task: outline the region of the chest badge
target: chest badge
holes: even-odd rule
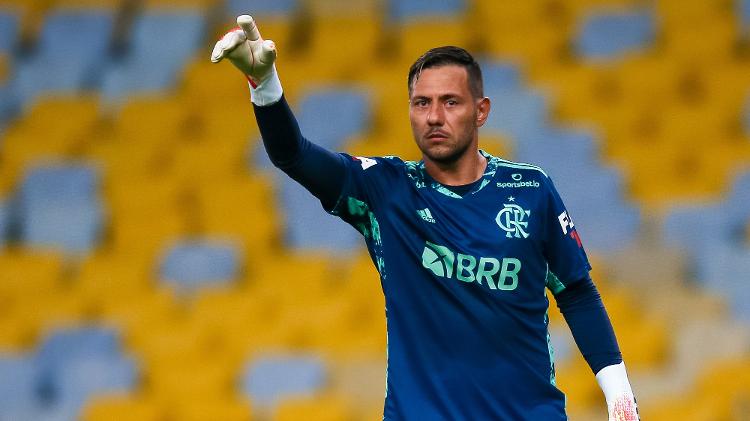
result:
[[[528,220],[530,216],[530,210],[526,210],[514,202],[515,198],[511,197],[507,198],[510,203],[505,203],[503,208],[497,215],[495,220],[498,225],[506,234],[506,238],[527,238],[531,235],[526,231],[528,228]]]

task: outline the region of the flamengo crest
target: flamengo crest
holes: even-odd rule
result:
[[[495,219],[496,222],[501,229],[506,232],[506,238],[528,238],[529,234],[525,231],[528,229],[528,219],[530,215],[530,210],[526,210],[515,203],[506,203],[501,211],[497,215]],[[511,202],[513,198],[509,198]]]

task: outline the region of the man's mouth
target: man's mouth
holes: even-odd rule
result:
[[[440,131],[430,132],[426,137],[429,139],[444,139],[449,137],[447,133]]]

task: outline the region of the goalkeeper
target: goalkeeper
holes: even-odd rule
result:
[[[481,69],[469,53],[455,46],[430,49],[412,65],[408,75],[409,116],[414,137],[423,159],[415,163],[394,157],[356,157],[329,151],[304,138],[286,101],[274,63],[277,49],[272,41],[262,39],[252,17],[244,15],[237,18],[238,27],[225,35],[215,46],[211,59],[215,63],[227,58],[248,77],[251,99],[266,151],[274,164],[316,196],[327,211],[338,216],[361,232],[380,277],[386,304],[388,348],[384,420],[504,420],[555,421],[567,419],[564,394],[555,386],[555,365],[549,341],[546,288],[551,291],[605,396],[611,421],[638,420],[636,405],[612,326],[589,272],[591,268],[573,222],[548,175],[541,168],[492,156],[478,148],[478,132],[490,113],[491,100],[483,95]]]

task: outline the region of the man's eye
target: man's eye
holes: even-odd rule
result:
[[[425,100],[418,100],[414,102],[414,105],[417,106],[422,107],[427,105],[427,101]]]
[[[455,100],[449,100],[445,102],[448,104],[446,105],[454,106],[458,104],[459,103]]]

